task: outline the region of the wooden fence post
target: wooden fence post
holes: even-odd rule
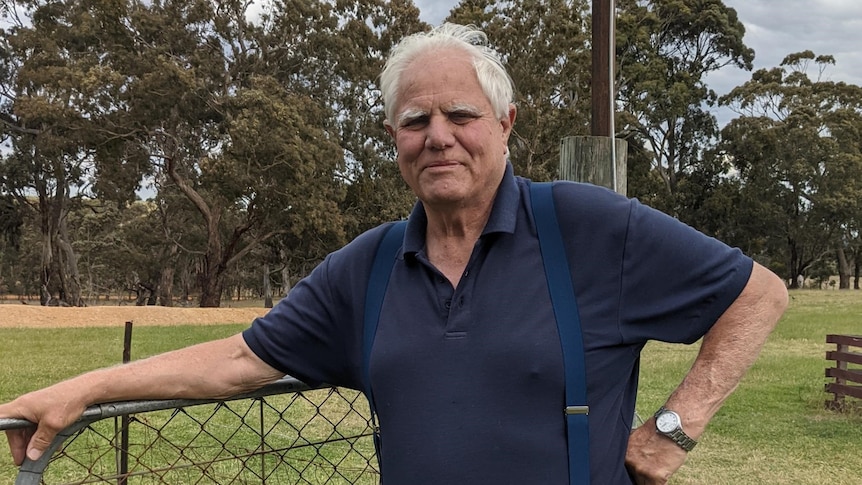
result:
[[[853,349],[862,349],[862,336],[856,335],[827,335],[826,342],[836,344],[836,351],[826,351],[826,360],[835,361],[835,366],[826,368],[825,373],[826,377],[833,378],[834,382],[825,384],[825,390],[833,395],[832,400],[826,401],[826,408],[840,411],[845,409],[847,405],[845,400],[846,396],[862,400],[862,368],[852,368],[847,364],[862,365],[862,352]]]
[[[612,150],[611,137],[593,136],[570,136],[562,139],[560,151],[560,164],[559,179],[590,183],[608,188],[622,195],[626,195],[627,187],[627,141],[614,138],[615,143]]]

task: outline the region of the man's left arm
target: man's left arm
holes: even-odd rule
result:
[[[664,407],[677,413],[681,418],[683,431],[693,439],[698,439],[712,417],[737,386],[748,368],[753,364],[771,332],[787,306],[788,294],[782,279],[755,262],[748,282],[739,296],[716,322],[704,337],[698,355],[686,377],[668,399]],[[669,438],[656,432],[655,418],[651,418],[631,434],[626,455],[626,466],[637,484],[664,484],[685,461],[687,452]]]

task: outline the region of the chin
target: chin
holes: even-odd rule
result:
[[[427,191],[420,195],[419,197],[425,205],[440,206],[446,206],[457,205],[466,199],[465,194],[460,192],[444,191]]]

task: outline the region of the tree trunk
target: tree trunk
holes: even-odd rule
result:
[[[173,288],[176,271],[177,258],[178,248],[178,244],[171,244],[168,250],[169,257],[164,259],[165,262],[161,270],[159,281],[159,300],[158,305],[166,307],[173,307]]]
[[[843,248],[836,249],[837,262],[837,266],[839,278],[839,289],[850,289],[850,267],[847,260],[845,252]]]
[[[273,308],[273,302],[272,289],[270,279],[270,269],[268,263],[264,263],[263,268],[263,282],[264,304],[265,308]]]
[[[157,286],[156,288],[150,291],[146,302],[147,306],[154,306],[157,304],[158,298],[158,294],[159,290]]]
[[[854,257],[854,289],[859,290],[860,288],[860,271],[862,271],[862,250],[856,250]]]
[[[813,261],[811,258],[803,258],[800,253],[799,246],[795,240],[789,237],[788,238],[788,251],[790,257],[788,263],[789,275],[789,289],[799,289],[800,285],[799,280],[804,280],[805,271],[809,268]],[[803,278],[799,278],[801,275]]]
[[[182,265],[179,277],[181,288],[181,294],[180,298],[181,304],[186,307],[191,300],[192,289],[195,280],[194,271],[194,265],[187,261]]]
[[[175,268],[171,266],[162,269],[161,276],[160,274],[159,290],[158,305],[165,307],[173,307],[173,285],[175,272]]]
[[[56,288],[53,276],[54,254],[54,224],[50,213],[49,212],[50,205],[47,200],[40,196],[40,215],[42,243],[40,277],[40,303],[43,307],[51,305]]]
[[[291,289],[290,268],[288,263],[287,252],[284,250],[280,250],[282,260],[284,264],[281,271],[282,275],[282,296],[285,297],[287,296]]]
[[[201,291],[200,302],[199,306],[202,308],[210,307],[217,308],[220,306],[223,276],[223,272],[218,270],[218,268],[213,268],[209,261],[204,261],[204,270],[201,275],[200,281]]]
[[[82,296],[82,291],[80,275],[78,268],[78,260],[73,248],[69,241],[67,225],[64,217],[60,222],[57,240],[58,252],[61,256],[61,262],[58,266],[63,289],[64,299],[67,304],[78,307],[86,306]]]

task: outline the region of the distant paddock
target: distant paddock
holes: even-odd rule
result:
[[[40,328],[63,327],[123,327],[126,321],[132,321],[135,326],[233,324],[248,324],[256,317],[264,315],[268,310],[261,305],[245,307],[207,308],[182,307],[138,306],[129,305],[119,306],[106,305],[83,307],[43,307],[37,304],[16,304],[12,303],[0,305],[0,328]]]

